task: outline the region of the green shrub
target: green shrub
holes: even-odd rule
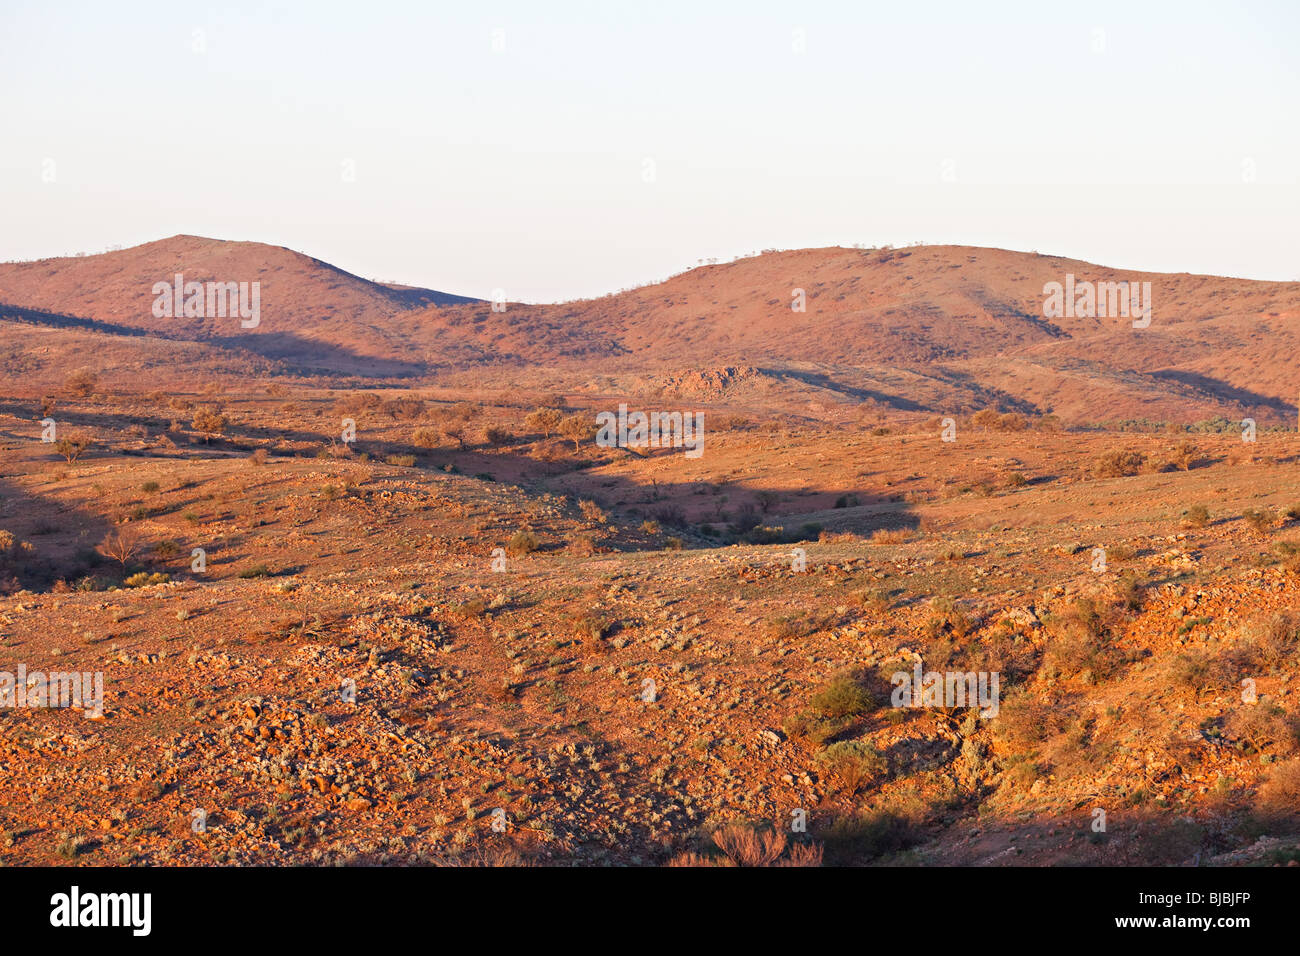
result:
[[[814,756],[814,762],[839,777],[850,791],[855,793],[865,783],[885,773],[887,769],[887,760],[882,754],[867,742],[860,740],[849,740],[832,743]]]
[[[897,852],[923,840],[923,833],[912,819],[893,810],[878,810],[838,819],[819,835],[823,838],[827,861],[835,865],[860,864],[889,853]]]
[[[157,542],[153,547],[153,553],[158,557],[164,559],[174,558],[178,555],[180,550],[179,546],[175,541],[167,539]]]
[[[832,719],[858,716],[872,709],[875,703],[869,692],[850,676],[842,675],[835,678],[813,696],[810,703],[812,708],[819,716]]]
[[[135,588],[170,582],[170,575],[160,572],[156,573],[140,572],[127,577],[123,583],[130,588]]]

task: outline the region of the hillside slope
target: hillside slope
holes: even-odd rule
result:
[[[1242,417],[1284,422],[1295,417],[1293,366],[1300,285],[1203,276],[1123,271],[1052,256],[956,245],[866,250],[834,247],[771,253],[691,270],[662,282],[596,299],[546,305],[509,304],[506,309],[429,290],[398,288],[363,280],[326,263],[280,247],[182,236],[103,255],[0,265],[0,304],[92,320],[115,333],[133,329],[166,339],[215,342],[273,361],[288,374],[336,374],[384,379],[475,374],[498,377],[537,374],[578,387],[600,375],[611,389],[644,392],[647,382],[729,367],[754,368],[802,385],[801,400],[863,402],[911,412],[961,411],[988,405],[1085,419]],[[187,281],[257,281],[261,283],[260,324],[248,330],[235,318],[155,318],[153,284],[181,272]],[[1044,317],[1044,287],[1071,274],[1080,281],[1151,283],[1151,326],[1137,329],[1127,317]],[[790,307],[802,293],[805,310]]]

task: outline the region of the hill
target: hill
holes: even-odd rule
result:
[[[726,367],[750,368],[789,387],[765,390],[781,400],[868,404],[903,412],[962,412],[984,407],[1057,414],[1073,420],[1255,418],[1279,423],[1295,417],[1292,361],[1298,347],[1294,319],[1300,312],[1300,284],[1127,271],[1054,256],[961,246],[867,249],[830,248],[775,252],[696,269],[647,286],[594,299],[554,304],[510,303],[502,310],[461,296],[370,282],[308,256],[278,247],[182,236],[103,255],[0,265],[0,316],[42,324],[34,309],[64,317],[44,324],[221,345],[273,363],[280,374],[354,376],[386,381],[427,377],[512,382],[524,372],[574,389],[600,376],[610,389],[670,394],[654,383]],[[261,289],[260,321],[248,329],[235,317],[154,318],[154,288],[180,272],[187,281],[258,281]],[[1151,323],[1138,329],[1128,317],[1046,316],[1044,289],[1068,276],[1081,282],[1150,284]]]

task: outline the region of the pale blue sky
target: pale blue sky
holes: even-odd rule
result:
[[[396,3],[68,3],[0,1],[0,260],[88,252],[184,233],[285,244],[365,276],[487,297],[498,286],[513,300],[544,301],[599,294],[664,277],[705,257],[727,258],[768,247],[944,242],[1031,249],[1133,268],[1300,280],[1300,3],[1095,3],[1048,10],[1045,3],[696,2]]]

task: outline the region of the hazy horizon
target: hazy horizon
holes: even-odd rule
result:
[[[124,251],[140,246],[171,239],[188,238],[219,242],[245,242],[282,248],[311,257],[359,278],[382,284],[426,289],[456,295],[464,295],[455,288],[431,287],[387,278],[382,275],[362,275],[348,268],[347,264],[328,260],[314,255],[310,249],[295,248],[256,239],[232,240],[217,236],[203,236],[190,233],[172,235],[133,245],[95,250],[85,250],[33,260],[5,260],[24,262],[74,258]],[[1172,275],[1199,275],[1247,281],[1300,281],[1258,279],[1248,276],[1219,276],[1208,273],[1192,273],[1187,270],[1168,271],[1135,269],[1119,263],[1092,262],[1049,250],[1010,249],[1005,247],[982,246],[966,243],[940,243],[898,244],[885,243],[875,248],[964,247],[1061,258],[1104,269]],[[768,252],[795,252],[813,249],[855,248],[844,244],[832,244],[826,246],[757,250],[731,257],[701,260],[675,272],[655,277],[618,289],[612,289],[592,295],[564,299],[540,300],[510,299],[509,301],[529,305],[552,305],[575,301],[590,301],[664,281],[691,269],[713,264],[719,265]],[[491,301],[486,294],[482,301]]]

